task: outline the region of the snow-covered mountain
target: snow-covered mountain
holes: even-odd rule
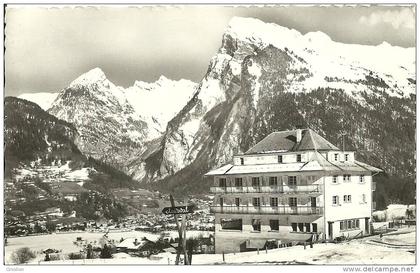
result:
[[[39,105],[43,110],[47,111],[51,106],[54,101],[58,95],[58,93],[38,92],[40,93],[25,93],[18,96],[18,98],[24,99],[35,103]]]
[[[50,113],[61,119],[74,124],[80,134],[79,149],[86,154],[129,172],[134,171],[125,169],[129,158],[136,155],[145,149],[145,143],[161,136],[165,129],[168,121],[184,106],[195,90],[195,84],[187,80],[173,81],[162,77],[155,83],[136,82],[133,86],[125,89],[110,82],[101,69],[95,68],[80,76],[59,93],[49,109]]]
[[[166,189],[182,191],[208,191],[206,181],[202,175],[210,169],[230,161],[233,154],[244,152],[251,146],[273,131],[293,129],[297,126],[310,127],[336,145],[341,146],[341,133],[345,132],[346,149],[356,149],[360,160],[380,167],[392,175],[411,178],[415,173],[415,120],[416,98],[415,49],[392,46],[386,43],[375,46],[339,43],[331,40],[327,35],[320,32],[303,33],[255,19],[234,17],[230,22],[223,36],[221,47],[211,60],[208,69],[201,82],[197,84],[184,80],[172,81],[162,77],[155,83],[137,82],[126,90],[111,83],[100,69],[94,69],[81,76],[58,94],[49,111],[59,118],[74,124],[80,135],[79,147],[81,151],[118,167],[142,182],[163,181],[159,185]]]
[[[161,142],[143,156],[142,162],[146,162],[138,178],[148,181],[164,179],[167,184],[178,185],[190,181],[190,189],[201,188],[202,174],[211,168],[230,161],[234,153],[244,152],[252,145],[273,131],[291,129],[298,125],[309,126],[335,143],[340,143],[340,131],[347,131],[346,147],[357,149],[366,162],[378,164],[391,173],[413,174],[415,163],[413,152],[415,148],[414,134],[415,122],[415,49],[396,47],[385,43],[375,46],[337,43],[331,40],[325,33],[314,32],[303,35],[297,31],[255,19],[234,17],[231,21],[223,37],[221,48],[211,60],[207,71],[194,96],[176,117],[168,123],[167,129]],[[393,131],[387,135],[383,135],[384,130]],[[402,141],[404,145],[396,145]]]

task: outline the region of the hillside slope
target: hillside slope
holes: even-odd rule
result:
[[[208,70],[195,95],[178,115],[170,121],[160,144],[156,146],[156,150],[147,154],[145,159],[143,182],[162,180],[158,187],[169,190],[197,192],[206,192],[208,186],[202,175],[208,170],[230,161],[233,154],[243,152],[271,132],[290,129],[302,126],[311,128],[333,143],[341,147],[342,140],[340,134],[344,132],[346,149],[356,149],[358,160],[380,167],[390,174],[400,177],[415,177],[415,57],[413,48],[401,48],[383,44],[376,46],[350,45],[335,42],[323,33],[310,33],[303,35],[296,31],[250,18],[233,18],[225,33],[219,51],[212,59]]]

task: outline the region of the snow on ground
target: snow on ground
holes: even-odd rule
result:
[[[410,205],[410,206],[399,204],[392,204],[388,206],[386,210],[378,211],[376,211],[372,213],[373,217],[380,221],[391,221],[404,218],[406,217],[407,208],[408,209],[414,212],[415,215],[415,205]]]
[[[86,167],[80,169],[72,170],[69,165],[71,161],[68,161],[64,164],[59,164],[55,163],[52,165],[43,165],[37,164],[32,166],[28,166],[17,168],[13,171],[15,172],[14,177],[17,181],[29,181],[37,177],[41,178],[45,182],[61,182],[86,181],[90,180],[89,175],[90,173],[95,172],[95,169]]]
[[[269,250],[265,253],[265,250],[259,251],[225,254],[225,263],[222,254],[209,254],[193,255],[192,265],[205,264],[324,264],[415,264],[415,255],[405,249],[392,248],[385,245],[369,244],[370,240],[380,240],[380,236],[372,236],[339,244],[330,243],[322,244],[315,244],[313,248],[300,246]],[[85,233],[57,234],[28,237],[10,238],[6,250],[6,263],[10,257],[11,252],[19,247],[27,246],[34,250],[39,250],[50,248],[63,249],[63,253],[80,250],[72,243],[78,236],[90,240],[98,240],[104,233]],[[78,260],[53,261],[47,263],[58,264],[155,264],[163,265],[174,264],[175,254],[163,253],[147,258],[129,257],[120,253],[112,259]],[[415,227],[402,229],[384,236],[387,243],[402,244],[415,242]],[[122,237],[124,238],[131,237],[140,238],[144,236],[155,240],[159,235],[142,232],[115,232],[107,234],[111,239],[118,240]],[[38,259],[32,260],[33,264],[46,264]],[[201,233],[189,231],[186,233],[193,236]]]
[[[65,174],[64,177],[68,179],[69,180],[89,180],[89,173],[91,172],[92,168],[83,168],[81,169],[72,171]]]
[[[28,247],[32,250],[38,252],[50,248],[60,250],[64,253],[78,252],[82,249],[73,243],[76,239],[76,237],[82,237],[83,240],[92,241],[99,241],[106,232],[73,232],[71,233],[60,233],[43,235],[7,238],[9,239],[5,248],[5,259],[6,263],[11,263],[10,257],[13,252],[18,249],[24,247]],[[108,234],[108,239],[118,241],[122,238],[136,238],[140,239],[144,237],[148,238],[150,240],[154,241],[158,239],[160,235],[146,232],[136,231],[110,231]],[[187,231],[187,237],[190,238],[198,237],[200,234],[207,235],[211,232],[205,231]],[[173,238],[178,238],[177,231],[169,231],[169,236]]]

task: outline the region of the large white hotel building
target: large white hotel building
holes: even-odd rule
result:
[[[273,132],[242,155],[234,155],[233,162],[205,174],[214,178],[214,186],[210,188],[215,197],[211,210],[215,215],[215,253],[244,251],[252,249],[263,248],[268,241],[280,244],[322,239],[331,240],[340,236],[362,236],[370,233],[371,214],[373,209],[372,192],[376,189],[371,177],[382,170],[355,160],[355,151],[343,151],[338,148],[310,129],[299,129],[291,131]]]

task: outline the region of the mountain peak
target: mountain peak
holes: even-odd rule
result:
[[[70,85],[70,87],[82,85],[84,86],[105,81],[107,79],[105,74],[104,73],[100,68],[96,67],[97,68],[92,69],[87,72],[83,74],[73,81]]]
[[[254,43],[256,42],[266,44],[272,44],[277,43],[285,44],[285,41],[297,41],[302,38],[302,34],[296,30],[281,26],[274,23],[267,23],[255,18],[243,17],[234,17],[230,20],[227,30],[226,28],[226,33],[238,39]]]

